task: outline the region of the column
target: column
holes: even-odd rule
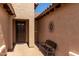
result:
[[[34,20],[30,19],[32,20],[29,20],[29,46],[30,48],[34,47]]]

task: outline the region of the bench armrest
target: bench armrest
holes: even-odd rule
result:
[[[0,48],[0,56],[6,55],[7,54],[7,50],[5,45],[2,45]]]

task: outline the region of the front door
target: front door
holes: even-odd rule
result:
[[[24,25],[26,25],[25,22],[26,21],[16,21],[16,42],[18,43],[22,43],[26,42],[26,26]]]

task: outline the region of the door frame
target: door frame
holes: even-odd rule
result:
[[[29,20],[27,19],[13,19],[13,45],[17,44],[16,43],[16,21],[25,21],[26,31],[26,42],[29,46]]]

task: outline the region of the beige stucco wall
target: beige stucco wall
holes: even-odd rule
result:
[[[2,4],[0,4],[0,33],[1,31],[0,36],[1,36],[0,39],[2,41],[2,40],[6,42],[5,43],[7,47],[7,49],[10,49],[11,47],[11,37],[9,29],[10,30],[9,24],[10,26],[10,23],[9,22],[11,17],[2,6]],[[1,44],[2,42],[0,42]]]
[[[75,53],[79,54],[79,45],[78,47],[79,43],[79,11],[78,13],[79,9],[79,4],[63,4],[60,8],[56,9],[55,9],[54,13],[53,11],[48,15],[44,17],[41,19],[39,19],[39,28],[38,26],[39,30],[38,31],[39,35],[38,33],[39,39],[38,40],[42,42],[48,39],[49,39],[56,42],[58,45],[58,47],[56,51],[56,55],[68,55],[68,52],[71,51]],[[53,32],[49,32],[48,25],[49,27],[49,23],[52,21],[54,24],[54,31]]]
[[[17,3],[15,3],[13,4],[12,5],[15,11],[16,16],[15,19],[19,19],[24,20],[22,19],[27,20],[29,20],[29,28],[28,26],[29,30],[29,47],[33,47],[34,45],[34,4],[32,3],[22,3],[24,4],[20,3],[15,4]],[[27,36],[26,35],[26,37],[27,37]],[[26,38],[26,40],[27,40],[27,39]]]

